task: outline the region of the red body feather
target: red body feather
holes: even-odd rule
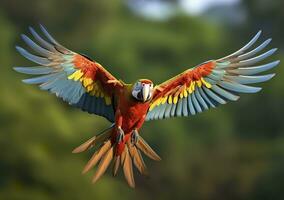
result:
[[[133,85],[124,85],[124,86],[118,93],[118,104],[116,110],[115,119],[116,127],[120,126],[123,129],[125,136],[123,141],[117,145],[117,155],[120,155],[123,151],[125,145],[129,139],[133,130],[135,129],[139,130],[143,124],[145,120],[146,115],[149,108],[150,102],[140,102],[134,99],[131,94],[132,86]],[[113,142],[114,144],[117,136],[117,133],[115,132],[113,134]],[[116,129],[112,130],[116,131]]]

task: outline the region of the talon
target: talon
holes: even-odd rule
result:
[[[117,139],[117,143],[119,143],[123,141],[124,139],[124,132],[121,127],[118,127],[118,132]]]
[[[138,142],[139,136],[138,131],[135,129],[132,134],[131,137],[131,142],[132,144],[136,144]]]

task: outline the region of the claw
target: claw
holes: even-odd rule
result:
[[[135,129],[132,134],[131,137],[131,142],[133,145],[137,143],[139,139],[139,135],[137,129]]]
[[[117,139],[117,143],[119,143],[123,141],[124,139],[124,132],[121,127],[118,127],[118,132]]]

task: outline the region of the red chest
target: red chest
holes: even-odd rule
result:
[[[120,109],[121,114],[123,118],[123,120],[122,127],[124,131],[132,131],[134,127],[139,129],[141,127],[135,127],[137,123],[141,120],[144,120],[148,110],[149,106],[149,102],[140,102],[134,99],[131,95],[131,94],[124,93],[124,95],[121,95],[119,100],[118,109]]]

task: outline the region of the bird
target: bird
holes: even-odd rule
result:
[[[178,117],[189,117],[231,101],[237,101],[242,93],[257,93],[263,88],[251,84],[265,82],[271,79],[276,74],[262,74],[278,65],[280,60],[260,63],[276,52],[277,48],[265,50],[271,41],[271,37],[256,45],[263,31],[258,31],[254,37],[240,49],[229,55],[218,59],[210,60],[191,68],[186,69],[181,73],[159,84],[154,85],[153,81],[146,79],[140,79],[133,83],[128,84],[115,77],[99,63],[82,54],[71,51],[59,43],[52,37],[44,26],[39,24],[40,34],[32,27],[28,27],[32,37],[22,34],[22,39],[30,49],[29,51],[17,45],[16,50],[25,58],[37,64],[33,67],[13,67],[15,71],[32,76],[21,81],[27,84],[38,85],[40,89],[54,94],[70,105],[92,114],[104,117],[110,122],[110,126],[74,149],[72,153],[80,153],[95,148],[94,152],[84,168],[83,174],[97,166],[92,182],[97,182],[107,169],[112,164],[112,173],[115,177],[121,167],[128,185],[134,189],[135,183],[133,172],[133,164],[142,175],[148,176],[148,170],[142,156],[142,153],[154,161],[161,161],[160,157],[140,135],[139,130],[146,121]]]

